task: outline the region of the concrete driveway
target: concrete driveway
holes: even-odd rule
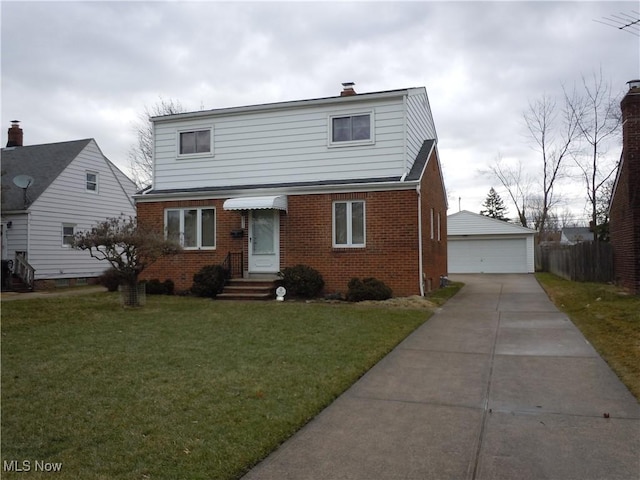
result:
[[[435,315],[411,335],[331,405],[243,478],[247,480],[417,479],[556,480],[640,479],[640,405],[566,316],[556,309],[532,275],[457,275],[452,278],[467,285]]]

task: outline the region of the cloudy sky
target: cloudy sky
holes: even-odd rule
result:
[[[2,146],[12,119],[21,120],[26,145],[94,137],[106,156],[128,173],[128,153],[135,140],[132,125],[143,111],[162,99],[179,101],[188,111],[338,95],[343,81],[353,81],[359,93],[423,86],[427,88],[437,130],[451,214],[461,208],[478,212],[489,188],[500,184],[479,174],[501,156],[507,161],[523,160],[533,172],[539,172],[539,155],[531,148],[522,117],[529,103],[545,95],[561,97],[563,86],[571,88],[599,70],[617,93],[626,90],[626,82],[640,77],[640,37],[595,21],[622,13],[637,17],[638,2],[518,2],[214,2],[147,2],[139,1],[14,2],[1,1]],[[578,180],[563,185],[571,209],[579,216],[584,203]],[[612,159],[620,156],[620,141],[608,152]]]

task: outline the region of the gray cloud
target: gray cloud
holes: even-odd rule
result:
[[[538,158],[527,145],[521,116],[530,101],[544,94],[561,95],[563,84],[569,86],[600,68],[616,90],[623,90],[626,81],[640,77],[640,48],[637,37],[593,21],[614,12],[637,10],[637,2],[281,2],[2,2],[2,142],[6,144],[6,131],[12,118],[21,119],[27,144],[95,137],[105,154],[124,169],[128,168],[127,152],[134,141],[131,124],[143,110],[161,98],[178,100],[188,109],[215,108],[337,95],[342,81],[355,81],[358,92],[427,86],[439,137],[439,147],[454,211],[458,196],[463,197],[462,208],[478,210],[492,182],[477,174],[500,153],[506,158],[525,158],[533,166]],[[619,149],[613,148],[610,155],[619,155]]]

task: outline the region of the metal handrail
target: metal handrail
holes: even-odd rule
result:
[[[225,272],[225,276],[227,280],[233,278],[242,277],[243,261],[243,252],[228,252],[226,257],[222,264],[222,266]]]
[[[35,270],[27,261],[24,254],[16,253],[15,259],[14,274],[16,274],[29,289],[33,289],[34,285]]]

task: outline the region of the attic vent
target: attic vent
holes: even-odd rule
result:
[[[351,96],[356,95],[356,92],[353,87],[356,84],[353,82],[344,82],[343,84],[342,82],[343,89],[340,95],[341,96]]]

